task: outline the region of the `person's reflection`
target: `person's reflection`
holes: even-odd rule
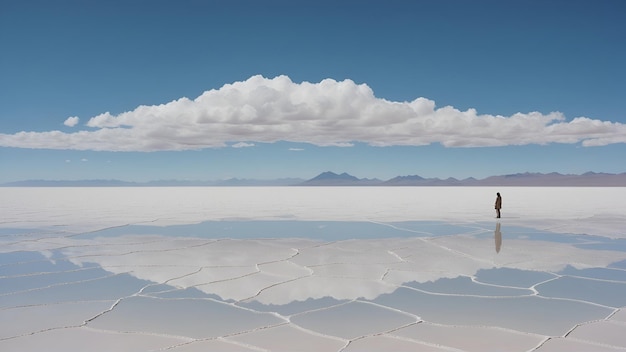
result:
[[[501,225],[499,221],[498,223],[497,221],[496,226],[494,233],[495,241],[496,252],[499,253],[502,244],[502,240]]]

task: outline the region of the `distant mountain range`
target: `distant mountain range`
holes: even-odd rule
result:
[[[467,178],[461,180],[453,178],[442,179],[436,178],[426,178],[416,175],[400,176],[384,181],[376,179],[361,179],[345,173],[341,174],[330,172],[325,172],[312,179],[302,182],[300,186],[546,186],[555,187],[559,186],[580,187],[598,187],[603,186],[626,187],[626,173],[619,174],[597,173],[590,172],[580,175],[565,175],[557,173],[522,173],[488,177],[484,179]]]
[[[271,180],[261,180],[232,178],[227,180],[213,181],[196,181],[164,180],[145,182],[129,182],[117,180],[86,180],[66,181],[44,180],[32,180],[12,182],[0,184],[3,187],[180,187],[199,186],[228,187],[251,186],[515,186],[556,187],[562,186],[573,187],[626,187],[626,173],[616,174],[588,172],[580,175],[553,173],[522,173],[489,177],[482,179],[468,178],[459,180],[454,178],[441,179],[437,178],[425,178],[417,175],[399,176],[386,180],[359,178],[346,173],[339,174],[327,171],[311,179],[288,178]]]
[[[322,173],[315,177],[309,180],[300,183],[299,186],[373,186],[380,185],[383,181],[376,179],[361,179],[346,173],[338,174],[328,171]]]

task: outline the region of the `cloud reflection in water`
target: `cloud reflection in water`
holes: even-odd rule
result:
[[[561,336],[581,322],[605,321],[626,304],[625,250],[606,250],[612,240],[588,236],[559,235],[497,223],[464,225],[430,222],[373,223],[369,222],[263,221],[238,222],[217,221],[183,226],[128,226],[81,235],[47,237],[40,234],[3,237],[5,253],[0,253],[0,278],[2,282],[0,322],[9,322],[8,312],[19,312],[30,306],[41,306],[43,312],[84,302],[98,302],[96,310],[72,311],[72,315],[89,328],[150,334],[205,345],[207,340],[254,342],[259,346],[274,340],[297,344],[279,333],[298,327],[315,334],[303,334],[315,344],[330,346],[337,350],[350,341],[386,331],[396,331],[395,335],[383,335],[371,340],[386,343],[391,336],[437,342],[437,334],[445,332],[444,326],[465,326],[459,333],[465,330],[480,334],[494,333],[488,327],[510,329],[505,331],[497,330],[503,341],[516,340],[528,350],[540,343],[545,336]],[[21,341],[16,336],[29,331],[7,331],[5,346]],[[506,250],[502,250],[503,234],[506,228]],[[69,327],[58,322],[57,329]],[[437,330],[425,336],[423,331]]]

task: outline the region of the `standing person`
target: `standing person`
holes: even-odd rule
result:
[[[500,210],[502,207],[502,198],[499,192],[498,191],[497,196],[495,203],[495,207],[497,218],[500,218],[501,216]]]

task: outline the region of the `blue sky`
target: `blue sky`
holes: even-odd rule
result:
[[[324,171],[347,172],[359,177],[387,179],[399,175],[417,174],[428,177],[475,177],[522,172],[626,172],[626,2],[618,0],[594,1],[450,1],[192,1],[132,0],[90,1],[0,0],[0,183],[28,179],[117,179],[135,181],[166,179],[213,180],[233,177],[266,179],[286,177],[310,178]]]

